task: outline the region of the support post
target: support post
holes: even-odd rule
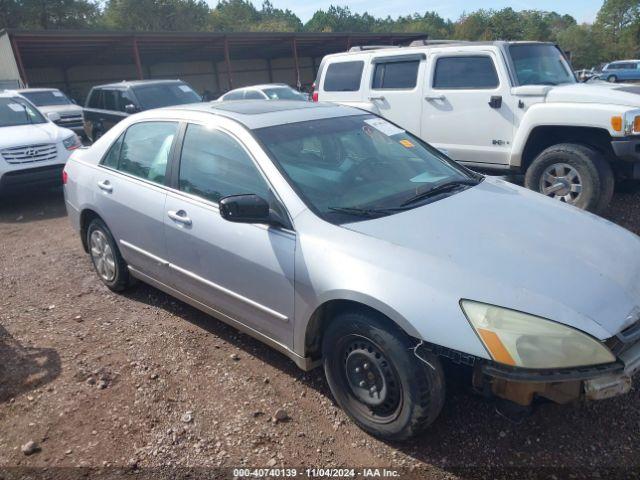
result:
[[[294,63],[294,70],[295,68],[294,77],[294,81],[297,88],[300,89],[301,87],[300,72],[299,67],[299,63],[297,51],[297,40],[294,35],[292,42],[292,47]]]
[[[224,49],[225,61],[227,72],[227,76],[228,80],[229,90],[234,89],[231,68],[230,54],[229,49],[228,37],[225,36],[224,41]]]
[[[19,48],[18,43],[13,37],[11,41],[14,54],[18,68],[20,77],[24,87],[28,87],[29,81],[28,83],[28,78],[24,66]]]
[[[135,36],[133,39],[133,51],[136,68],[138,77],[140,80],[144,79],[143,71],[140,57],[137,39]]]
[[[272,67],[271,58],[267,58],[266,63],[267,61],[267,67],[269,83],[273,83],[274,82],[273,77],[273,72]]]
[[[349,50],[351,47],[351,43],[352,41],[351,36],[347,36],[346,47],[346,51],[350,51]]]
[[[219,63],[214,59],[212,62],[213,72],[216,85],[215,86],[215,94],[219,94],[221,92],[220,77],[217,63]]]
[[[68,71],[67,67],[61,67],[63,78],[63,79],[65,86],[66,93],[71,96],[71,88],[68,76]]]

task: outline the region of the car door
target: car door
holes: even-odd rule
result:
[[[455,52],[435,52],[429,55],[423,103],[423,112],[421,128],[421,137],[446,153],[455,160],[463,162],[506,165],[509,163],[514,132],[514,107],[507,73],[502,62],[498,61],[495,52],[490,50],[468,50]]]
[[[113,144],[96,171],[93,181],[96,207],[117,241],[123,256],[130,266],[143,274],[159,280],[166,280],[167,270],[166,251],[164,241],[164,223],[166,192],[167,167],[178,131],[179,123],[167,121],[147,121],[131,125]]]
[[[367,100],[372,103],[371,111],[399,125],[415,135],[420,136],[420,130],[423,104],[420,100],[421,95],[426,54],[415,54],[374,57],[372,61],[367,68],[368,74],[364,77],[369,79],[367,87],[369,91]]]
[[[288,347],[292,347],[294,306],[294,257],[296,240],[295,233],[287,229],[255,224],[230,223],[219,215],[218,200],[228,195],[253,193],[269,200],[274,208],[281,208],[263,175],[246,149],[229,132],[193,123],[187,126],[182,144],[179,164],[173,186],[175,190],[168,193],[165,209],[165,238],[174,288],[223,315]]]
[[[104,128],[104,132],[106,132],[119,122],[128,116],[125,112],[120,110],[119,100],[122,95],[120,89],[104,89],[103,96],[104,108],[101,114],[101,121]]]

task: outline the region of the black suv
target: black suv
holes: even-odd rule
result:
[[[174,105],[201,102],[202,98],[185,82],[178,80],[141,80],[139,81],[129,81],[93,87],[87,97],[84,109],[84,129],[87,136],[93,141],[97,139],[117,123],[129,115],[140,111]]]

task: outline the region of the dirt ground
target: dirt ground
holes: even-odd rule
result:
[[[63,477],[72,471],[60,467],[118,468],[130,473],[149,471],[179,476],[188,467],[208,467],[208,476],[234,474],[213,467],[389,467],[419,474],[419,478],[453,478],[478,476],[479,469],[499,469],[516,478],[547,471],[549,478],[592,476],[599,469],[603,478],[640,472],[640,392],[637,388],[624,398],[566,407],[543,403],[518,425],[496,413],[495,404],[461,389],[450,390],[444,411],[431,429],[419,438],[403,444],[389,444],[374,439],[356,428],[333,402],[321,369],[305,374],[282,355],[210,317],[144,284],[122,295],[113,294],[100,283],[67,220],[60,190],[0,199],[0,478],[10,478],[16,467],[34,467],[33,472]],[[606,217],[640,234],[640,191],[636,189],[617,194]],[[33,440],[38,451],[26,456],[21,447]],[[289,419],[275,422],[275,412],[284,408]]]

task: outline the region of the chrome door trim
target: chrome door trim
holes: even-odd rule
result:
[[[278,351],[282,353],[294,361],[299,368],[308,371],[319,366],[320,362],[309,357],[302,357],[286,346],[278,342],[258,331],[248,326],[232,317],[204,304],[174,288],[167,285],[129,266],[128,268],[131,274],[136,278],[155,287],[176,298],[230,325],[238,330],[251,336],[259,340]]]
[[[173,270],[216,290],[221,292],[268,314],[284,322],[288,322],[290,319],[286,316],[246,297],[210,281],[190,271],[180,267],[150,253],[124,240],[120,240],[120,244],[127,248],[147,257],[161,265]]]

